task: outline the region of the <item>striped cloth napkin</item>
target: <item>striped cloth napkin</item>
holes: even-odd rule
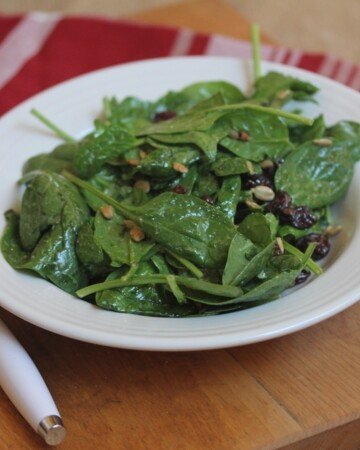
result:
[[[70,78],[93,70],[125,62],[158,57],[188,55],[222,55],[251,58],[251,47],[249,42],[218,35],[210,35],[200,34],[187,29],[179,29],[139,24],[131,22],[89,17],[64,17],[60,14],[35,12],[24,16],[0,16],[0,115],[20,102],[43,89]],[[279,62],[309,70],[329,77],[360,91],[360,66],[326,54],[306,52],[267,45],[262,45],[262,59]]]

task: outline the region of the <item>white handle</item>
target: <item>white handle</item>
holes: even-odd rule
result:
[[[49,444],[46,434],[39,430],[39,426],[47,416],[60,416],[57,408],[45,383],[38,370],[25,350],[11,333],[4,323],[0,320],[0,384],[6,394],[21,414],[36,432],[40,432]],[[64,435],[65,429],[62,429],[60,434]],[[59,434],[59,426],[56,433]],[[54,434],[51,430],[50,435]]]

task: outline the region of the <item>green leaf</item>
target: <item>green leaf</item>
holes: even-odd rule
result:
[[[198,176],[195,183],[193,191],[193,195],[201,198],[205,196],[212,196],[218,193],[219,187],[218,181],[216,177],[211,173],[207,170],[207,166],[200,168]]]
[[[43,170],[52,172],[61,173],[62,169],[71,170],[72,166],[72,162],[78,149],[78,143],[67,143],[57,146],[51,153],[41,154],[37,155],[27,160],[22,170],[22,174],[25,175],[33,171],[43,171]]]
[[[192,100],[191,101],[194,105],[219,93],[221,94],[226,104],[230,104],[239,103],[246,99],[244,95],[235,85],[225,81],[209,81],[207,82],[203,82],[195,83],[183,89],[182,93]]]
[[[251,213],[242,221],[238,227],[238,231],[242,233],[246,237],[251,240],[254,244],[259,246],[264,247],[268,245],[273,242],[277,233],[278,223],[277,219],[274,215],[270,213],[266,214],[258,213]]]
[[[232,175],[239,175],[244,173],[248,173],[249,171],[248,161],[246,159],[239,157],[223,156],[223,155],[217,159],[211,166],[211,170],[219,177],[226,177]],[[254,168],[255,172],[257,170]]]
[[[213,160],[216,156],[217,152],[217,146],[220,141],[228,132],[228,127],[224,124],[214,124],[209,130],[203,131],[192,131],[176,134],[157,134],[151,135],[151,138],[163,143],[174,144],[186,143],[189,144],[194,144],[202,150],[209,160]]]
[[[255,256],[258,251],[258,249],[250,240],[240,233],[236,233],[231,242],[229,249],[227,260],[224,271],[222,276],[222,280],[223,284],[228,285],[234,284],[237,276],[248,264],[251,259]]]
[[[121,179],[119,170],[115,167],[106,165],[95,175],[88,180],[89,183],[107,195],[119,201],[130,197],[134,189]],[[82,190],[82,193],[91,209],[96,212],[99,208],[105,204],[105,202],[87,190]]]
[[[1,250],[6,261],[15,269],[25,269],[34,271],[44,278],[50,281],[66,292],[73,293],[78,289],[86,284],[86,277],[84,272],[80,266],[75,253],[75,243],[76,235],[73,227],[68,226],[64,227],[61,223],[56,224],[48,231],[44,233],[35,248],[31,251],[24,250],[21,245],[19,233],[19,218],[13,211],[6,214],[7,222],[7,226],[1,244]]]
[[[235,216],[237,206],[239,199],[241,188],[241,178],[238,176],[231,176],[227,177],[224,177],[222,183],[221,187],[218,193],[217,204],[220,209],[233,221]]]
[[[79,150],[75,156],[74,161],[74,167],[76,171],[81,177],[90,178],[101,170],[105,163],[121,155],[127,151],[139,145],[142,141],[136,138],[122,129],[113,125],[108,127],[99,135],[95,136],[91,139],[87,139],[80,144]]]
[[[326,127],[323,115],[321,115],[316,118],[311,126],[297,125],[290,127],[290,135],[291,141],[297,144],[301,144],[312,140],[321,138],[324,136]]]
[[[123,225],[124,219],[119,213],[114,214],[113,218],[109,220],[104,218],[100,211],[96,213],[94,225],[95,227],[94,237],[95,241],[109,257],[113,267],[119,267],[125,264],[129,265],[138,264],[141,260],[150,250],[154,245],[151,241],[145,240],[138,242],[134,242],[130,237],[129,232]]]
[[[331,127],[327,129],[326,134],[339,140],[343,141],[346,146],[350,152],[352,156],[354,161],[360,161],[360,124],[356,122],[350,121],[341,121]]]
[[[189,146],[179,146],[177,147],[163,147],[160,149],[155,150],[148,154],[145,159],[142,160],[140,165],[136,169],[143,174],[157,178],[166,178],[173,177],[179,173],[173,168],[174,163],[179,163],[187,167],[198,161],[200,157],[199,153],[196,149]]]
[[[250,100],[259,104],[265,104],[270,106],[279,107],[286,103],[288,101],[292,99],[303,101],[310,100],[314,94],[318,91],[318,88],[310,83],[302,81],[290,76],[287,76],[277,72],[270,72],[257,80],[255,84],[255,91]]]
[[[157,287],[152,285],[133,286],[129,286],[106,290],[99,292],[96,296],[96,303],[99,307],[118,312],[131,313],[158,316],[171,317],[177,317],[186,316],[195,312],[195,305],[180,305],[175,301],[170,298],[163,298]],[[142,262],[139,267],[136,273],[137,277],[145,277],[155,273],[155,270],[149,262]],[[112,273],[107,279],[109,281],[119,279],[124,272],[120,270]]]
[[[241,110],[234,114],[226,117],[228,124],[228,128],[240,132],[245,132],[249,137],[249,141],[244,141],[228,137],[223,138],[219,144],[237,156],[255,162],[259,162],[267,158],[275,159],[284,156],[292,150],[292,145],[289,140],[288,128],[280,118],[262,111]]]
[[[60,175],[54,173],[40,172],[32,180],[27,187],[23,196],[20,220],[20,236],[23,247],[27,250],[31,250],[35,247],[43,232],[50,227],[59,223],[63,223],[64,227],[73,227],[76,229],[86,221],[89,215],[88,209],[84,200],[74,185]]]
[[[328,147],[322,147],[311,142],[306,143],[302,145],[295,151],[290,154],[276,172],[275,181],[277,190],[283,190],[289,193],[292,197],[294,204],[301,205],[306,205],[312,208],[319,208],[333,203],[342,197],[347,190],[351,181],[353,174],[353,159],[346,145],[343,141],[337,141],[334,139],[332,145]]]

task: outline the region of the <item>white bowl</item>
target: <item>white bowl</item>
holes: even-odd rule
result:
[[[279,300],[247,310],[210,317],[188,318],[159,318],[109,312],[75,298],[36,276],[13,270],[0,255],[0,305],[20,317],[41,327],[66,336],[93,343],[125,348],[148,350],[200,350],[248,344],[287,334],[309,326],[336,314],[357,301],[360,296],[360,267],[358,263],[360,252],[359,202],[360,168],[357,167],[349,192],[340,205],[338,214],[345,231],[337,238],[324,274]],[[233,58],[209,57],[185,57],[152,60],[121,65],[88,74],[61,84],[29,99],[5,115],[0,121],[0,178],[1,182],[0,213],[12,207],[16,200],[16,182],[20,176],[23,163],[30,157],[38,153],[50,151],[60,141],[29,114],[31,108],[36,107],[69,133],[79,137],[92,128],[92,120],[100,113],[102,97],[115,95],[119,98],[132,95],[147,99],[155,99],[170,89],[177,90],[190,83],[205,80],[227,80],[246,90],[251,72],[250,63]],[[303,113],[313,117],[323,110],[328,125],[345,118],[360,121],[360,94],[337,83],[312,73],[278,64],[263,62],[263,72],[275,70],[312,82],[322,89],[317,97],[320,105],[308,104]],[[6,223],[1,215],[0,231]]]

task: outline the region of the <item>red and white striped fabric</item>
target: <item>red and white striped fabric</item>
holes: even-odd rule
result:
[[[59,14],[40,13],[36,12],[23,16],[0,16],[0,115],[21,101],[50,86],[83,73],[108,66],[126,62],[157,57],[187,55],[224,55],[251,58],[251,43],[219,35],[206,35],[193,32],[189,30],[138,24],[126,21],[115,21],[101,18],[79,17],[63,17]],[[262,59],[284,63],[319,73],[345,84],[360,91],[360,66],[349,63],[332,56],[263,45],[262,50]]]

